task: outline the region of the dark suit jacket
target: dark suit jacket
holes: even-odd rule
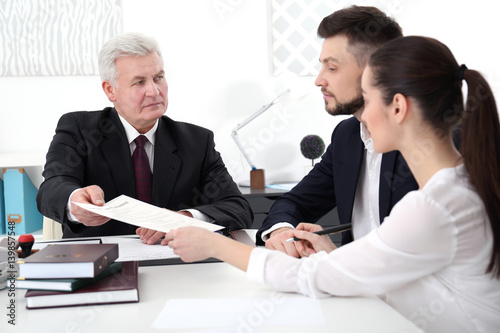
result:
[[[89,227],[68,220],[66,207],[69,196],[73,190],[90,185],[98,185],[104,190],[106,202],[122,194],[135,197],[133,166],[129,146],[124,129],[114,108],[106,108],[102,111],[69,113],[62,116],[57,126],[55,135],[48,151],[43,175],[45,179],[40,187],[37,198],[38,209],[44,215],[61,223],[63,227],[63,237],[99,236],[108,235],[133,234],[137,227],[113,220],[101,226]],[[247,228],[251,225],[253,217],[250,207],[233,181],[215,147],[212,131],[191,124],[176,122],[164,115],[159,120],[154,149],[153,184],[153,205],[177,211],[189,208],[195,208],[215,220],[217,224],[233,229]]]
[[[350,223],[363,153],[364,145],[360,137],[360,123],[354,116],[337,124],[332,136],[332,141],[322,158],[321,162],[289,192],[284,195],[275,202],[257,234],[257,244],[263,244],[261,234],[278,222],[289,222],[295,226],[302,222],[316,222],[333,208],[337,207],[340,224]],[[381,165],[379,199],[380,222],[390,213],[393,206],[407,193],[419,188],[405,161],[399,152],[393,151],[383,155]],[[352,241],[352,232],[344,232],[342,236],[342,245]]]

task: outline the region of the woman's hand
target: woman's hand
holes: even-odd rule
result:
[[[203,260],[214,256],[214,246],[218,240],[214,238],[222,235],[197,227],[183,227],[181,228],[169,231],[161,242],[162,245],[167,245],[173,249],[175,254],[179,255],[184,262],[190,262]]]
[[[294,236],[302,240],[296,242],[296,248],[303,258],[304,257],[322,251],[330,252],[336,249],[335,243],[333,243],[328,235],[317,235],[313,233],[319,231],[323,229],[322,227],[316,224],[306,223],[299,224],[294,232]]]

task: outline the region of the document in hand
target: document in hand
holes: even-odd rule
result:
[[[181,214],[143,202],[125,195],[122,195],[106,203],[102,206],[97,206],[89,204],[85,204],[74,202],[73,203],[87,210],[100,215],[134,225],[154,230],[161,231],[166,233],[173,229],[189,226],[195,226],[214,231],[222,229],[224,227],[185,216]]]
[[[118,244],[53,244],[46,247],[23,260],[18,262],[19,266],[19,276],[25,278],[31,279],[52,278],[94,278],[118,258]]]
[[[138,279],[138,262],[133,261],[123,262],[122,270],[102,279],[97,282],[79,289],[73,292],[28,290],[25,295],[28,309],[54,307],[58,307],[84,305],[107,304],[118,303],[135,302],[139,302]]]

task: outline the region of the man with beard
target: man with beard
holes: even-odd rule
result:
[[[284,195],[275,202],[257,234],[257,244],[265,244],[267,248],[279,250],[296,257],[303,256],[297,249],[294,242],[285,242],[293,236],[293,229],[301,222],[315,222],[337,206],[340,224],[352,223],[352,231],[344,232],[342,236],[342,245],[367,234],[373,229],[378,227],[394,206],[407,192],[417,189],[418,186],[401,154],[396,151],[384,154],[379,154],[373,151],[372,142],[366,128],[360,121],[364,106],[361,90],[361,76],[371,54],[386,42],[402,36],[402,31],[399,24],[374,7],[351,6],[335,12],[323,19],[318,28],[318,35],[324,40],[319,60],[323,66],[314,84],[320,87],[324,97],[326,110],[331,115],[351,115],[355,116],[338,123],[332,135],[331,142],[320,163],[289,192]]]

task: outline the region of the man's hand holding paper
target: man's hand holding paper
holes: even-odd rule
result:
[[[102,206],[104,203],[104,193],[100,187],[95,185],[84,187],[73,192],[70,197],[68,207],[70,212],[69,215],[69,219],[73,221],[77,221],[87,226],[96,226],[101,225],[109,221],[110,219],[106,217],[99,214],[94,213],[82,208],[75,203],[82,203],[93,204],[97,206]]]

